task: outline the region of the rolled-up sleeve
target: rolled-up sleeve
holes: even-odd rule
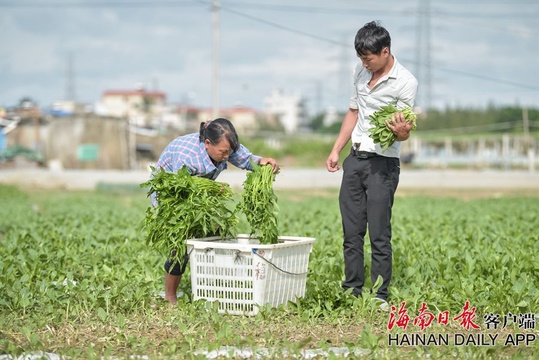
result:
[[[354,70],[352,79],[351,92],[349,104],[349,108],[352,109],[358,109],[358,93],[357,84],[362,66],[361,67],[359,63],[358,67],[357,65]]]

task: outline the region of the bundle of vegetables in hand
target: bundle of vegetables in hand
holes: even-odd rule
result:
[[[243,184],[244,189],[240,201],[237,206],[237,211],[241,211],[245,214],[251,229],[250,235],[256,237],[263,244],[274,244],[278,242],[278,237],[277,218],[278,212],[277,197],[273,190],[273,184],[275,177],[272,166],[253,164],[253,170],[247,176]]]
[[[398,112],[402,112],[408,124],[411,120],[413,125],[412,130],[416,130],[416,115],[410,107],[406,107],[400,110],[391,104],[383,107],[371,115],[371,120],[370,122],[373,127],[369,129],[370,135],[375,144],[380,144],[384,153],[396,140],[396,136],[386,125],[386,120],[391,124],[391,115]]]
[[[186,167],[182,167],[177,173],[172,173],[151,167],[153,178],[139,186],[148,188],[148,197],[156,192],[157,207],[150,206],[147,210],[143,222],[143,227],[146,232],[146,240],[151,247],[168,256],[170,260],[183,264],[186,251],[186,240],[214,235],[234,237],[238,219],[232,205],[233,192],[228,184],[190,175]]]

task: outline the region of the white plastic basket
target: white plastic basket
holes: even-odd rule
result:
[[[215,237],[187,240],[187,245],[190,256],[190,265],[193,300],[203,299],[219,302],[218,312],[236,315],[257,315],[259,306],[269,304],[274,307],[303,297],[305,293],[309,258],[315,238],[283,236],[279,236],[279,243],[269,245],[259,244],[257,239],[250,238],[249,235],[242,234],[233,239],[223,239],[219,237]]]

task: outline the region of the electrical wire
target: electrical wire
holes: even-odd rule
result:
[[[79,3],[62,1],[40,2],[23,2],[19,1],[15,2],[0,2],[0,8],[64,8],[112,8],[116,7],[121,8],[131,8],[150,7],[154,8],[161,7],[189,7],[198,6],[191,0],[172,0],[168,1],[158,0],[153,1],[131,1],[127,2],[119,1],[96,1]]]
[[[33,8],[78,7],[122,7],[126,8],[141,7],[195,6],[202,4],[209,7],[213,6],[212,1],[202,0],[172,0],[166,1],[162,0],[146,1],[96,1],[85,3],[78,3],[62,1],[45,2],[0,2],[0,7],[29,7]],[[417,11],[404,11],[366,7],[352,9],[289,5],[263,4],[259,3],[255,4],[243,2],[229,2],[246,8],[252,6],[258,9],[262,8],[270,10],[281,11],[314,12],[336,12],[343,11],[348,14],[358,11],[379,11],[385,14],[417,14]],[[338,41],[293,28],[236,10],[229,6],[217,5],[220,10],[272,27],[333,45],[347,47],[349,44]],[[436,66],[431,69],[492,82],[535,91],[539,90],[538,86],[500,79],[464,71]],[[485,13],[454,13],[442,12],[438,13],[441,17],[485,17],[503,15],[508,15],[520,18],[530,16],[536,18],[537,14],[532,10],[524,14],[520,13],[489,14]],[[403,58],[399,59],[415,64],[414,60]],[[432,16],[438,14],[432,11],[428,14]],[[527,31],[526,35],[536,35]]]
[[[254,3],[238,1],[228,1],[227,5],[240,6],[244,9],[252,8],[258,11],[263,10],[284,12],[315,13],[334,13],[354,15],[357,13],[364,14],[370,12],[393,16],[413,15],[417,14],[418,10],[394,10],[381,6],[371,7],[364,5],[360,7],[347,8],[345,7],[330,7],[306,5],[276,4],[258,2]],[[138,1],[103,1],[81,2],[57,1],[44,2],[36,1],[8,1],[0,2],[0,7],[4,7],[15,8],[19,7],[42,8],[71,7],[82,8],[86,7],[90,8],[95,7],[121,7],[125,8],[134,7],[153,7],[184,6],[194,2],[191,0],[156,0],[148,1],[140,0]],[[532,11],[516,12],[468,11],[462,12],[431,12],[430,15],[435,16],[440,15],[446,17],[473,18],[511,18],[515,19],[530,18],[537,18],[537,13]],[[210,1],[195,1],[197,2],[212,5]],[[525,4],[511,3],[512,8]],[[537,5],[537,2],[531,1],[525,5]],[[469,5],[477,5],[475,4],[469,4],[468,0],[464,2]]]

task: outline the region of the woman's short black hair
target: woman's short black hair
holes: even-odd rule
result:
[[[228,119],[222,118],[218,118],[216,119],[201,123],[200,126],[199,137],[201,142],[203,142],[207,139],[214,145],[220,142],[223,138],[223,137],[227,139],[230,145],[233,152],[237,151],[240,145],[237,133],[232,123]]]

